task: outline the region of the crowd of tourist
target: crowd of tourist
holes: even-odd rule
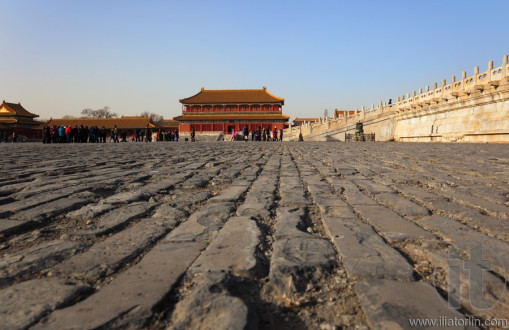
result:
[[[129,140],[133,142],[170,141],[178,141],[179,137],[178,130],[167,132],[160,130],[153,130],[150,128],[130,130],[118,129],[116,125],[110,130],[104,127],[92,126],[91,127],[80,125],[73,126],[53,125],[44,127],[43,132],[43,143],[106,143],[109,137],[109,142],[128,142]]]
[[[269,128],[264,128],[260,127],[256,130],[249,132],[248,128],[244,127],[242,131],[242,140],[247,141],[251,132],[251,141],[283,141],[283,129],[278,130],[276,127],[272,130]],[[233,140],[236,134],[233,129],[232,136]]]
[[[179,141],[179,133],[178,129],[170,131],[157,130],[149,128],[129,130],[123,129],[118,129],[116,125],[111,129],[106,129],[105,127],[77,125],[75,126],[53,125],[43,127],[43,143],[104,143],[108,141],[117,143],[130,141],[135,142],[170,141]],[[238,140],[247,141],[251,138],[251,141],[283,141],[283,129],[260,128],[250,131],[246,125],[239,133],[232,128],[230,141],[236,141]],[[19,139],[15,132],[10,136],[4,133],[1,140],[15,142]],[[191,142],[195,141],[196,134],[194,126],[191,131]],[[225,140],[229,139],[225,136]]]

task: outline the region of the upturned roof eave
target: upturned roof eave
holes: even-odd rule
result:
[[[194,104],[198,105],[205,104],[240,104],[244,103],[259,104],[275,104],[280,103],[284,105],[284,99],[276,96],[268,92],[265,87],[262,89],[249,89],[227,90],[206,90],[203,88],[197,93],[191,97],[180,99],[179,102],[183,104]],[[271,100],[256,100],[257,95],[252,95],[248,96],[245,100],[236,100],[232,101],[224,100],[219,101],[201,100],[195,100],[203,94],[209,94],[209,95],[216,94],[222,93],[226,94],[231,93],[260,93],[260,92],[273,99]],[[208,95],[205,95],[202,98],[206,98]]]

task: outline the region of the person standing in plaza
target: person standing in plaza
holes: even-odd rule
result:
[[[248,140],[249,133],[248,129],[247,125],[246,125],[243,130],[243,139],[246,143]]]
[[[64,142],[65,130],[65,129],[61,124],[58,129],[59,143],[63,143]]]
[[[66,139],[66,143],[70,143],[71,141],[71,131],[72,129],[70,125],[69,125],[65,127],[65,133]]]
[[[44,126],[43,130],[42,128],[43,139],[42,143],[44,144],[48,142],[47,141],[49,136],[49,134],[47,134],[47,128],[49,127],[45,126]]]
[[[235,140],[236,132],[235,134],[235,130],[236,129],[232,128],[231,137],[231,141],[234,141]]]
[[[119,142],[118,135],[118,130],[117,125],[114,125],[113,132],[114,142],[117,143]]]
[[[101,133],[101,135],[102,141],[100,142],[105,143],[106,141],[106,131],[105,126],[102,126],[101,131],[100,129]]]
[[[148,142],[152,141],[151,140],[151,131],[148,125],[146,125],[145,133],[146,135],[145,141]]]
[[[196,128],[192,127],[191,134],[191,141],[194,142],[195,142],[195,129]]]

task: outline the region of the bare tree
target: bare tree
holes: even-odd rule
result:
[[[117,113],[110,112],[110,107],[108,106],[104,106],[103,108],[97,109],[96,110],[88,108],[81,111],[81,113],[83,118],[109,118],[118,117]]]
[[[141,117],[150,117],[153,123],[158,123],[164,120],[164,117],[161,115],[160,115],[146,111],[145,111],[140,114]]]
[[[76,118],[74,116],[70,115],[65,115],[61,118],[65,119],[69,119]]]

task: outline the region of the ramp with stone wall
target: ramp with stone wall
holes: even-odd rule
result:
[[[312,141],[345,140],[345,133],[354,133],[356,122],[363,122],[365,133],[375,133],[378,141],[446,142],[490,142],[494,143],[509,142],[509,73],[508,56],[504,55],[501,67],[493,68],[493,61],[489,61],[487,70],[479,73],[479,67],[475,66],[473,75],[469,77],[464,70],[461,79],[457,80],[453,75],[449,84],[443,79],[439,88],[436,82],[431,89],[428,85],[424,90],[400,96],[394,104],[389,104],[380,102],[377,107],[373,105],[368,109],[363,107],[352,115],[330,120],[326,119],[313,123],[305,123],[299,127],[286,129],[284,135],[286,140],[298,140],[299,133],[303,134],[304,140]]]

